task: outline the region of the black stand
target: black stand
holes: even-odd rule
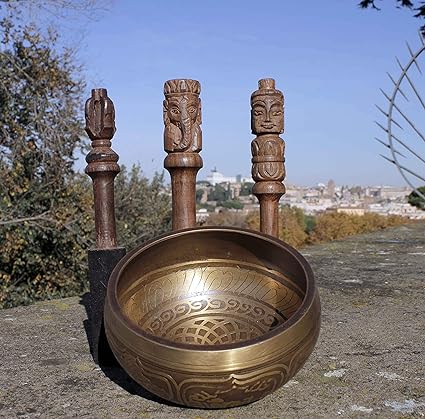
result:
[[[104,330],[103,317],[107,286],[111,272],[127,251],[120,247],[111,249],[93,249],[88,251],[89,282],[90,286],[89,302],[87,311],[89,331],[91,335],[90,346],[94,361],[99,365],[109,365],[114,362],[114,358],[106,338]]]

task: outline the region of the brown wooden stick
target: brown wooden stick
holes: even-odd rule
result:
[[[87,165],[85,172],[92,178],[95,208],[96,248],[101,249],[115,248],[117,245],[114,200],[114,178],[121,171],[117,162],[119,157],[111,148],[111,140],[116,130],[115,125],[115,115],[113,102],[108,98],[106,89],[93,89],[91,98],[88,99],[85,106],[85,111],[86,125],[85,129],[92,142],[92,149],[86,157]]]
[[[260,228],[263,233],[278,237],[279,233],[279,199],[285,192],[285,187],[282,182],[285,177],[284,155],[285,143],[278,135],[284,131],[284,101],[283,94],[275,88],[275,81],[271,79],[260,79],[259,88],[251,96],[251,123],[252,133],[258,136],[251,142],[252,160],[252,176],[255,182],[253,192],[260,201]]]
[[[168,155],[164,161],[164,167],[170,172],[172,187],[172,202],[173,230],[194,227],[196,223],[196,174],[203,165],[202,159],[199,154],[202,148],[201,116],[200,85],[199,81],[188,79],[168,80],[164,85],[164,91],[165,99],[163,103],[163,114],[165,127],[164,132],[164,148]]]

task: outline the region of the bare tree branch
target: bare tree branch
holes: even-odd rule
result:
[[[0,220],[0,225],[18,224],[26,222],[32,222],[41,220],[51,222],[56,222],[50,218],[46,218],[46,217],[49,213],[48,211],[34,216],[28,217],[18,218],[7,220]]]

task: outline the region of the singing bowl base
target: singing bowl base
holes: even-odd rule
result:
[[[259,399],[281,386],[299,370],[313,349],[320,328],[320,304],[310,267],[300,254],[279,240],[247,230],[219,228],[189,230],[171,233],[135,250],[124,258],[115,269],[111,277],[105,309],[105,329],[112,349],[124,369],[139,383],[155,394],[176,403],[194,407],[221,408],[245,404]]]

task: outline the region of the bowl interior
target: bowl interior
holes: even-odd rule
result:
[[[286,322],[301,306],[306,293],[306,274],[296,254],[291,248],[253,232],[230,230],[205,230],[200,229],[160,239],[131,253],[118,274],[117,295],[120,308],[129,321],[146,334],[173,342],[195,345],[222,345],[242,342],[264,336]]]

